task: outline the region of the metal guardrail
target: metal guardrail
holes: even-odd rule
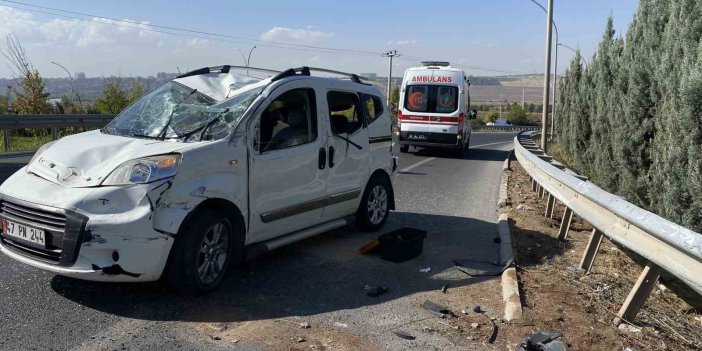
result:
[[[614,323],[618,324],[623,321],[632,321],[653,289],[662,271],[666,271],[675,276],[698,293],[702,295],[702,235],[674,223],[646,210],[640,208],[615,195],[608,193],[545,154],[532,139],[533,132],[525,132],[515,137],[514,146],[516,158],[532,179],[532,190],[537,191],[540,198],[547,197],[547,206],[545,216],[552,218],[556,199],[566,206],[559,231],[559,239],[566,239],[572,218],[574,213],[590,223],[594,229],[579,266],[587,273],[592,266],[603,235],[645,258],[648,262],[618,313]]]
[[[504,132],[512,132],[533,131],[540,131],[542,126],[499,126],[481,125],[479,126],[472,126],[472,131],[481,131]]]
[[[70,127],[103,127],[115,117],[115,115],[89,114],[39,114],[37,115],[0,115],[0,129],[2,129],[4,134],[4,152],[10,151],[11,145],[11,139],[10,130],[14,129],[35,128],[50,128],[53,141],[57,139],[57,128]]]

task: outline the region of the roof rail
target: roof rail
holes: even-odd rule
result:
[[[213,73],[227,73],[232,69],[237,69],[257,71],[276,74],[272,79],[273,82],[283,78],[297,75],[310,76],[312,71],[335,74],[349,77],[352,82],[368,85],[368,84],[361,81],[362,79],[369,81],[369,78],[350,73],[321,68],[304,66],[296,68],[291,68],[284,71],[280,71],[262,68],[230,65],[207,67],[194,70],[178,76],[176,78],[183,78],[191,76]]]
[[[327,73],[335,74],[349,77],[351,81],[356,83],[368,85],[367,83],[363,83],[360,79],[369,80],[369,78],[361,76],[351,73],[344,72],[321,68],[304,66],[303,67],[291,68],[283,72],[272,78],[272,82],[286,77],[298,75],[310,76],[312,71]]]
[[[233,65],[224,65],[220,66],[206,67],[187,72],[175,78],[183,78],[191,76],[206,74],[211,73],[228,73],[232,69],[239,69],[255,71],[277,74],[282,73],[279,71],[262,68],[241,66]]]

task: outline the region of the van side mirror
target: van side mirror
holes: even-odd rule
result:
[[[348,118],[342,115],[332,115],[331,118],[331,123],[332,131],[335,135],[346,134],[348,131]]]
[[[476,119],[477,117],[477,110],[471,110],[469,113],[469,119]]]

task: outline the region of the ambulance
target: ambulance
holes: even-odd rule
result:
[[[409,68],[405,72],[400,92],[398,111],[398,126],[397,130],[401,152],[408,152],[410,146],[432,148],[452,149],[461,156],[468,148],[471,132],[471,127],[469,119],[475,119],[476,111],[470,111],[470,105],[469,82],[464,71],[450,66],[449,62],[432,61],[422,63],[420,67]]]

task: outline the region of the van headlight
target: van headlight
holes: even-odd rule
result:
[[[175,176],[181,162],[181,154],[165,155],[141,158],[128,161],[118,167],[103,181],[102,185],[112,186],[117,185],[142,184],[151,182]]]

